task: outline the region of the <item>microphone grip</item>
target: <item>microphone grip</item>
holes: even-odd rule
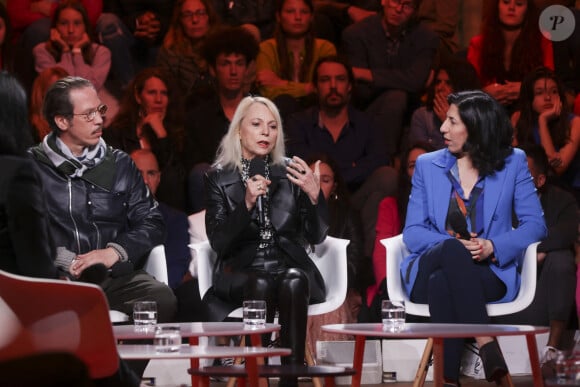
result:
[[[258,221],[260,225],[264,225],[265,223],[265,219],[264,215],[262,199],[262,195],[259,195],[256,202],[256,207],[258,214]]]

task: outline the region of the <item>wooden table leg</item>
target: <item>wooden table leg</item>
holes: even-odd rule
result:
[[[531,367],[533,376],[533,383],[535,387],[543,387],[544,385],[541,369],[539,361],[539,357],[537,348],[536,339],[534,334],[527,334],[526,338]]]
[[[429,338],[426,343],[422,357],[414,380],[413,387],[423,387],[425,382],[426,376],[428,372],[433,351],[433,339]]]
[[[197,358],[191,358],[190,361],[190,367],[193,369],[199,369],[200,365],[200,360]],[[199,338],[197,337],[189,337],[188,341],[190,346],[195,346],[199,345]],[[200,381],[198,376],[192,374],[191,379],[192,383],[192,387],[196,387],[200,385],[199,381]]]
[[[352,387],[360,387],[361,383],[362,376],[363,362],[364,352],[366,337],[362,335],[357,335],[355,338],[355,346],[353,360],[353,368],[357,371],[352,377]]]
[[[435,387],[442,387],[444,383],[444,353],[443,348],[444,338],[433,338],[433,356],[434,378],[433,382]]]

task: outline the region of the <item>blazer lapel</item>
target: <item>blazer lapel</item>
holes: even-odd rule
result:
[[[448,152],[444,152],[441,157],[433,160],[433,169],[427,178],[429,179],[430,183],[427,192],[431,191],[433,194],[429,195],[432,202],[429,204],[434,210],[435,227],[442,233],[446,232],[445,227],[445,223],[448,211],[450,194],[452,190],[452,185],[448,177],[445,172],[447,164],[450,162],[449,157],[453,157]]]
[[[492,175],[485,178],[484,197],[483,217],[484,223],[484,230],[488,230],[485,236],[487,238],[487,234],[491,228],[491,222],[495,215],[496,209],[499,202],[501,192],[507,175],[506,171],[507,167],[502,170],[497,172]]]

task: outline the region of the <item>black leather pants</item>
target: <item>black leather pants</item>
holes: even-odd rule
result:
[[[282,364],[296,364],[300,365],[304,363],[307,317],[309,298],[309,283],[306,274],[300,269],[291,268],[275,275],[268,273],[258,273],[246,282],[245,294],[247,298],[264,299],[267,303],[267,320],[272,322],[277,308],[279,312],[279,322],[281,326],[280,337],[281,346],[292,350],[291,355],[281,358]],[[297,380],[281,380],[280,385],[288,386],[297,384]]]

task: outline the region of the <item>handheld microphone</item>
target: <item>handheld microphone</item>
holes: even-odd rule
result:
[[[467,224],[466,220],[461,213],[454,211],[453,210],[449,216],[449,223],[455,232],[459,234],[460,238],[466,240],[470,240],[471,236],[467,228]]]
[[[265,161],[258,157],[254,157],[250,162],[249,170],[249,174],[250,178],[256,175],[260,175],[264,176],[265,174],[266,166]],[[256,208],[258,215],[258,221],[260,225],[265,225],[265,219],[263,207],[263,195],[259,195],[257,199],[256,204]]]

